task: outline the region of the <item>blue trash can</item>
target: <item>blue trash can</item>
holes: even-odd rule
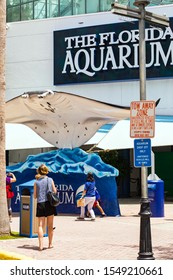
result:
[[[30,181],[20,185],[19,187],[20,199],[20,227],[19,232],[20,236],[24,236],[32,238],[33,237],[38,237],[38,219],[36,216],[36,198],[35,200],[33,195],[34,191],[34,184],[35,180],[32,180]],[[44,231],[44,236],[47,236],[47,226],[45,226]]]
[[[150,201],[151,217],[164,217],[164,181],[162,180],[148,180],[148,197]]]

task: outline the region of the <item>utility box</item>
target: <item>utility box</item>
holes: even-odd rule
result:
[[[148,197],[150,201],[151,217],[164,217],[164,181],[159,179],[160,180],[148,180]]]
[[[34,191],[34,185],[35,179],[31,181],[27,182],[19,186],[20,198],[20,230],[19,232],[20,236],[24,236],[32,238],[34,237],[38,237],[38,219],[36,216],[36,208],[37,202],[33,195]],[[44,229],[44,236],[47,236],[47,224]]]

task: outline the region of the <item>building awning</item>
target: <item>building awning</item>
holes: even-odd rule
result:
[[[96,145],[105,137],[110,130],[114,127],[115,123],[111,123],[109,124],[104,125],[93,135],[95,136],[91,137],[91,139],[87,141],[84,145],[92,145],[90,146]]]
[[[90,140],[85,143],[87,145],[93,145],[101,149],[110,149],[108,150],[117,149],[130,149],[134,147],[134,139],[130,137],[130,120],[121,120],[114,124],[107,124],[100,128]],[[31,149],[36,148],[40,148],[55,147],[49,143],[42,138],[31,129],[29,127],[22,124],[10,124],[6,123],[6,150]],[[169,146],[173,145],[173,133],[172,135],[173,127],[173,116],[168,117],[162,116],[164,117],[156,117],[155,132],[155,137],[151,139],[151,143],[153,147],[162,146]]]
[[[99,142],[96,146],[97,148],[104,149],[112,150],[125,149],[129,149],[134,148],[134,139],[130,137],[130,121],[128,120],[122,120],[117,123]],[[151,139],[151,146],[154,147],[165,146],[169,146],[173,145],[173,122],[167,121],[169,122],[163,121],[156,121],[155,126],[155,137]]]
[[[5,126],[6,130],[6,150],[13,150],[26,149],[54,147],[54,146],[49,143],[42,138],[30,128],[28,126],[21,124],[11,124],[7,123]],[[89,145],[95,145],[101,141],[110,130],[113,126],[115,124],[106,124],[98,130],[95,134],[86,144]]]
[[[27,149],[40,148],[53,147],[53,146],[42,138],[31,129],[28,127],[22,124],[8,124],[8,122],[5,126],[6,132],[6,150],[12,150]]]

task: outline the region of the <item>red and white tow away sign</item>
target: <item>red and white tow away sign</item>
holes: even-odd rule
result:
[[[130,107],[130,137],[133,138],[153,138],[155,134],[155,101],[132,101]]]

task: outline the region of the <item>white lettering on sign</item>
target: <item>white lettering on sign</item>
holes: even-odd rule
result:
[[[56,185],[58,194],[60,199],[60,204],[73,204],[75,203],[74,196],[74,191],[72,186],[70,185],[62,184],[58,184],[60,185]]]
[[[16,205],[19,201],[20,203],[20,197],[19,186],[15,186],[16,188],[16,194],[15,203]]]
[[[66,46],[66,54],[62,72],[64,74],[68,73],[83,74],[91,77],[100,71],[104,71],[128,68],[139,68],[139,60],[138,56],[139,42],[139,30],[123,30],[118,34],[115,32],[111,32],[95,34],[90,34],[78,36],[66,37],[64,39]],[[167,50],[164,50],[160,42],[169,39],[173,39],[173,32],[169,26],[164,30],[153,28],[149,28],[145,30],[145,40],[150,43],[147,48],[148,57],[148,61],[146,61],[146,68],[149,68],[153,66],[160,66],[162,62],[165,66],[169,65],[173,65],[173,41],[170,41],[170,44]],[[129,43],[133,45],[126,45]],[[96,52],[97,54],[97,60],[96,57]],[[137,113],[140,115],[141,112]]]
[[[133,138],[150,138],[154,137],[155,127],[155,102],[153,101],[133,101],[132,103],[131,101],[130,112],[130,137]]]
[[[134,142],[134,166],[136,167],[149,166],[147,167],[151,166],[151,140],[149,139],[135,139]]]
[[[23,204],[22,209],[28,211],[29,211],[30,207],[30,205],[28,204]]]

